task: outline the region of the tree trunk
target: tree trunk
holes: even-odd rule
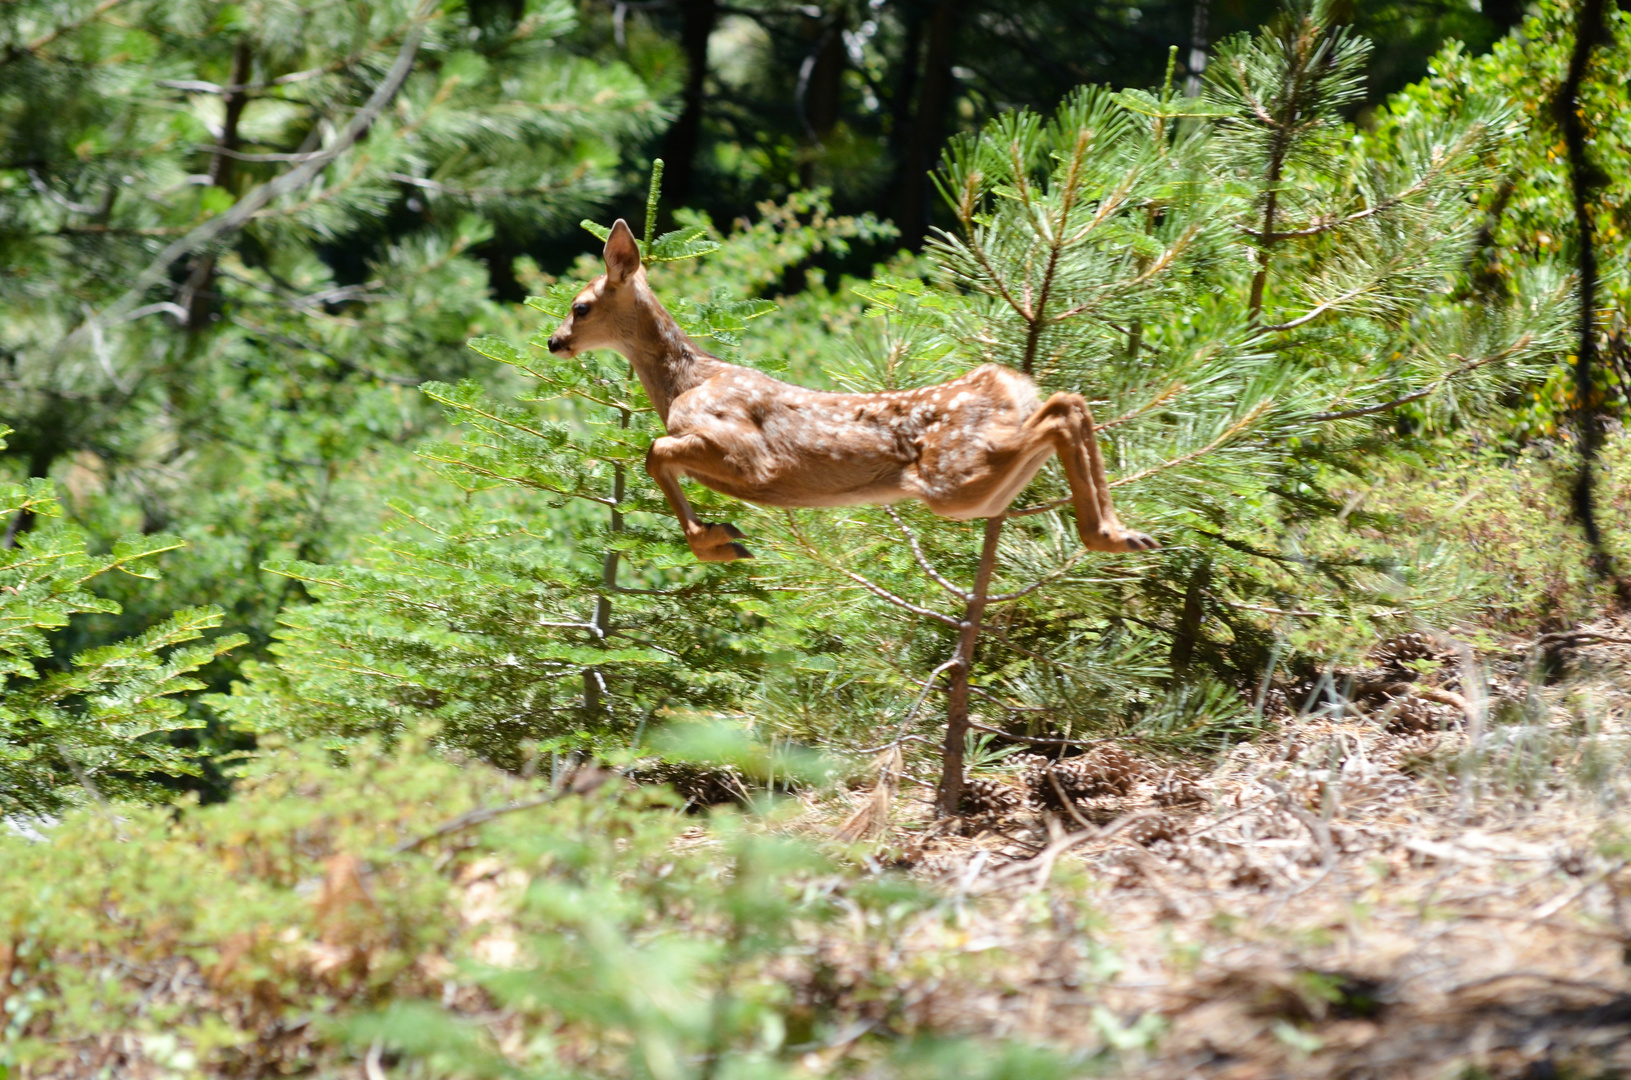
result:
[[[912,126],[913,102],[919,79],[924,20],[923,5],[917,0],[903,0],[901,16],[904,24],[904,38],[898,66],[898,74],[890,105],[890,126],[888,136],[888,148],[891,159],[896,162],[898,170],[904,159]],[[894,185],[898,193],[901,176],[897,170]]]
[[[1482,11],[1484,17],[1499,26],[1503,32],[1507,32],[1521,25],[1526,15],[1526,0],[1483,0]]]
[[[603,591],[597,596],[595,609],[591,621],[597,641],[604,639],[610,628],[612,609],[611,595],[615,591],[620,555],[615,549],[604,553],[602,571]],[[583,670],[583,701],[586,720],[593,722],[599,719],[603,711],[604,676],[598,669],[590,667]],[[610,510],[610,530],[614,537],[624,531],[625,523],[619,508],[624,500],[626,492],[626,467],[618,463],[614,468],[613,505]],[[625,430],[630,426],[631,414],[625,410],[620,410],[620,427]]]
[[[982,550],[974,587],[966,603],[957,645],[949,675],[946,734],[943,745],[942,770],[937,797],[937,816],[945,817],[957,814],[964,784],[964,749],[969,722],[969,689],[972,664],[995,562],[998,544],[1005,518],[999,516],[987,519]]]
[[[1185,82],[1184,96],[1194,98],[1200,95],[1203,75],[1207,65],[1209,10],[1210,0],[1195,0],[1192,23],[1191,40],[1187,66],[1188,72]]]
[[[943,145],[948,115],[955,96],[956,82],[952,72],[964,0],[940,0],[934,7],[929,21],[921,89],[897,178],[900,211],[897,217],[903,243],[915,250],[920,249],[928,230],[932,191],[929,176]]]
[[[699,147],[704,106],[705,81],[708,73],[708,43],[718,16],[717,0],[681,0],[682,23],[680,43],[687,62],[686,80],[682,94],[682,112],[664,137],[661,154],[666,164],[665,193],[669,207],[684,205],[690,198],[695,170],[695,158]]]
[[[811,188],[826,179],[827,170],[821,167],[820,157],[825,140],[836,125],[840,112],[842,93],[842,77],[847,56],[844,44],[845,10],[841,7],[818,18],[808,16],[804,17],[805,31],[813,46],[801,69],[797,91],[798,107],[805,130],[806,152],[800,164],[800,179],[803,186]]]
[[[242,89],[250,79],[253,57],[247,42],[241,41],[236,48],[227,88],[223,91],[224,113],[222,132],[210,161],[208,175],[211,186],[231,190],[235,169],[234,153],[240,148],[239,125],[243,111],[249,100],[248,92]],[[197,255],[178,303],[187,313],[187,328],[192,334],[202,330],[209,320],[213,307],[212,287],[216,258],[214,250],[204,250]]]
[[[1249,302],[1249,317],[1252,323],[1257,323],[1260,319],[1274,238],[1273,233],[1276,222],[1278,186],[1281,180],[1283,160],[1278,143],[1275,154],[1271,161],[1268,176],[1268,186],[1258,247],[1259,265],[1252,280]]]
[[[1601,407],[1594,374],[1597,350],[1597,313],[1598,267],[1593,224],[1594,196],[1600,184],[1598,168],[1588,155],[1588,136],[1580,105],[1580,92],[1585,81],[1593,49],[1612,40],[1605,24],[1605,0],[1583,0],[1576,14],[1576,38],[1566,79],[1552,105],[1566,145],[1573,211],[1577,227],[1578,329],[1575,369],[1575,425],[1579,439],[1580,467],[1573,489],[1573,509],[1592,551],[1591,566],[1598,577],[1612,583],[1620,605],[1631,606],[1631,583],[1621,577],[1596,515],[1594,467],[1607,423]]]
[[[1205,594],[1211,583],[1211,561],[1203,556],[1192,570],[1186,591],[1184,603],[1170,653],[1170,664],[1175,676],[1181,679],[1191,666],[1201,640],[1201,631],[1205,616]]]

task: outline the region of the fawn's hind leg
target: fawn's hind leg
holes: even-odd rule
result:
[[[1076,394],[1056,393],[1019,425],[1004,435],[986,436],[991,440],[975,465],[955,461],[961,456],[947,448],[935,457],[954,462],[955,483],[934,475],[939,459],[930,466],[925,501],[937,514],[958,519],[987,518],[1001,515],[1051,453],[1059,457],[1069,483],[1081,541],[1091,550],[1118,552],[1156,549],[1160,546],[1152,537],[1124,528],[1115,513],[1090,410],[1085,399]]]
[[[981,467],[951,494],[930,500],[931,509],[948,516],[965,519],[1001,515],[1051,452],[1060,459],[1070,487],[1080,539],[1090,550],[1118,552],[1155,549],[1160,546],[1152,537],[1126,529],[1117,517],[1110,495],[1091,412],[1085,399],[1077,394],[1057,393],[1035,410],[1016,431],[992,445]]]
[[[1078,394],[1058,393],[1049,398],[1026,422],[1024,435],[1048,438],[1065,471],[1076,513],[1078,532],[1083,542],[1090,550],[1111,551],[1150,550],[1160,547],[1157,541],[1145,534],[1128,530],[1121,524],[1113,506],[1093,418],[1087,400]]]
[[[688,544],[697,558],[705,562],[725,562],[754,557],[744,546],[736,541],[745,535],[733,525],[726,523],[707,523],[699,519],[683,493],[679,481],[690,465],[717,464],[718,455],[708,453],[704,440],[696,435],[663,436],[655,440],[648,452],[645,464],[647,472],[660,487],[681,524]]]

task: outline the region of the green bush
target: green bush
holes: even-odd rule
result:
[[[18,1075],[142,1075],[150,1067],[183,1077],[353,1074],[370,1053],[393,1062],[391,1076],[749,1077],[808,1075],[799,1066],[810,1046],[847,1046],[829,1075],[856,1075],[875,1062],[896,1075],[930,1075],[949,1052],[931,1018],[950,971],[974,994],[1000,987],[993,953],[960,955],[957,933],[903,958],[894,947],[905,926],[954,928],[957,905],[906,880],[851,864],[752,817],[723,816],[706,825],[675,812],[671,795],[578,773],[582,796],[484,767],[436,759],[411,737],[391,756],[357,744],[345,762],[316,745],[267,752],[229,803],[172,810],[125,808],[119,820],[76,809],[38,840],[0,835],[0,988],[6,1025],[0,1064]],[[962,1046],[959,1077],[1063,1075],[1048,1054],[983,1043]],[[1035,911],[1038,933],[1057,926],[1068,905]]]
[[[191,726],[181,696],[204,686],[189,674],[247,640],[240,635],[220,635],[190,646],[222,623],[223,613],[216,607],[186,609],[137,636],[63,657],[54,653],[51,638],[79,614],[119,612],[119,605],[92,592],[99,578],[120,573],[150,580],[159,576],[151,565],[155,556],[182,546],[178,539],[162,534],[124,536],[106,553],[92,553],[87,533],[71,525],[55,523],[16,535],[16,546],[0,547],[0,815],[53,813],[76,797],[151,796],[158,778],[197,774],[195,757],[166,739],[171,732]],[[33,479],[25,485],[0,484],[0,521],[16,523],[24,514],[53,519],[61,513],[50,480]],[[8,430],[0,425],[0,451]]]

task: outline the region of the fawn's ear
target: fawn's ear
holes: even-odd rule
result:
[[[605,245],[604,254],[608,280],[613,284],[620,284],[632,276],[641,264],[638,245],[626,221],[620,217],[613,226]]]

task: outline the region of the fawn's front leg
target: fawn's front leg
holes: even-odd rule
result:
[[[687,541],[696,558],[705,562],[725,562],[754,557],[743,545],[737,542],[744,534],[733,525],[726,523],[705,523],[698,518],[685,496],[679,482],[688,465],[703,465],[703,454],[711,460],[705,441],[696,435],[663,436],[655,440],[647,454],[645,466],[648,473],[661,489],[681,524]]]

